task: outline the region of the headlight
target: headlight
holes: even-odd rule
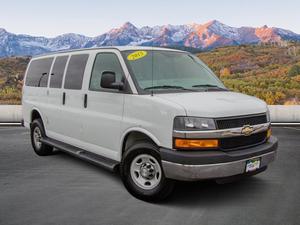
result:
[[[174,130],[183,131],[190,131],[209,130],[215,130],[216,128],[215,123],[213,119],[205,118],[194,117],[190,117],[178,116],[180,117],[175,117],[174,122]]]
[[[267,122],[270,122],[270,112],[268,107],[267,110],[266,115],[267,119]]]

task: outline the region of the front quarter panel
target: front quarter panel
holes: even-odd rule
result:
[[[150,137],[157,145],[161,147],[172,148],[172,141],[173,121],[175,116],[185,116],[186,114],[184,108],[175,103],[171,102],[155,96],[147,95],[126,95],[125,98],[123,119],[121,133],[122,131],[121,137],[123,137],[120,144],[122,147],[123,140],[127,133],[131,131],[138,131],[144,133]]]

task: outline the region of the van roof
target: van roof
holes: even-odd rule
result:
[[[105,49],[113,49],[121,51],[136,50],[160,50],[180,52],[186,52],[184,51],[175,49],[160,47],[142,46],[102,46],[104,47],[88,48],[75,49],[56,51],[34,56],[31,58],[35,58],[45,56],[58,54],[65,53],[69,53],[83,51],[91,51]]]

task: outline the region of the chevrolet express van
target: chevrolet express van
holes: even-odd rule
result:
[[[244,175],[253,175],[263,171],[276,157],[277,139],[271,135],[269,111],[265,102],[254,97],[229,91],[206,65],[197,57],[187,52],[162,48],[144,47],[108,47],[51,53],[33,58],[27,67],[23,91],[23,114],[25,126],[30,129],[33,149],[39,156],[51,155],[54,148],[58,149],[113,171],[118,169],[127,190],[136,197],[144,200],[153,201],[165,198],[171,193],[175,180],[191,181],[209,179],[224,179]]]

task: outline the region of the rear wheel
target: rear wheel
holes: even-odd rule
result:
[[[169,196],[173,190],[174,184],[172,180],[165,178],[163,170],[160,161],[160,156],[156,146],[150,143],[146,142],[139,142],[130,147],[125,153],[123,159],[121,163],[120,170],[123,182],[128,191],[134,196],[140,199],[147,201],[153,201],[151,202],[162,200]]]
[[[46,136],[45,133],[43,124],[41,119],[37,119],[33,121],[31,127],[31,140],[32,146],[36,154],[40,156],[44,156],[53,154],[53,147],[45,144],[41,142],[41,139]]]

